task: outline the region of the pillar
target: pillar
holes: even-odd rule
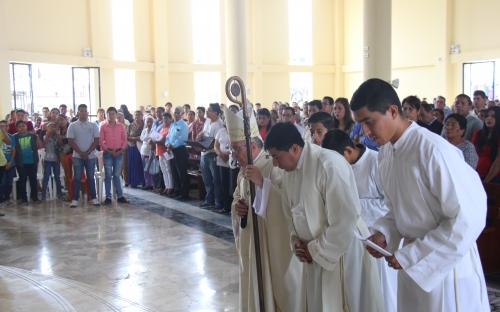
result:
[[[364,79],[379,78],[389,82],[391,81],[391,20],[392,16],[391,9],[391,0],[364,0],[364,43],[363,47],[364,63]]]
[[[246,0],[226,0],[226,8],[225,12],[226,20],[226,72],[228,78],[235,75],[242,78],[247,87],[251,84],[247,80],[247,68],[246,45],[246,10],[245,8]]]

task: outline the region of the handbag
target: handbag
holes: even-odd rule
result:
[[[145,169],[150,175],[156,175],[160,173],[160,167],[158,158],[153,155],[149,158],[148,164]]]

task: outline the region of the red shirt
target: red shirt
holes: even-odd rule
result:
[[[478,149],[477,142],[479,135],[480,131],[478,131],[474,133],[472,138],[472,142],[476,148],[476,149],[478,156],[478,161],[476,169],[478,173],[481,178],[485,178],[489,171],[494,160],[490,158],[491,149],[490,145],[487,144],[483,145],[481,149]],[[500,138],[496,146],[500,147]]]
[[[164,154],[166,151],[166,149],[165,142],[161,143],[156,144],[156,156],[160,156]],[[167,136],[169,131],[169,127],[163,127],[160,131],[159,133],[163,138]]]
[[[266,127],[263,127],[259,129],[259,132],[262,139],[263,140],[265,141],[267,135],[267,131],[268,132]]]
[[[9,123],[8,129],[8,133],[10,134],[14,134],[18,132],[17,131],[16,122],[11,122],[13,123]],[[34,129],[33,124],[30,120],[26,121],[27,129],[28,132],[34,132]]]

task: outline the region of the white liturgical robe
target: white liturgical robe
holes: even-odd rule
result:
[[[278,188],[267,182],[264,196],[257,188],[257,195],[254,204],[258,216],[261,260],[263,275],[265,310],[271,312],[275,311],[280,312],[297,311],[295,302],[298,286],[291,280],[287,280],[287,271],[299,266],[298,261],[292,257],[291,251],[288,245],[288,226],[282,209],[281,196]],[[259,312],[258,289],[252,219],[250,211],[247,217],[247,224],[244,230],[240,228],[240,220],[235,211],[234,204],[241,199],[245,199],[248,203],[250,196],[249,182],[245,179],[240,171],[237,180],[237,186],[233,196],[232,215],[232,221],[235,240],[240,262],[240,284],[239,295],[240,311]],[[262,151],[253,163],[261,172],[266,181],[280,181],[282,170],[273,167],[272,160],[265,157]]]
[[[388,143],[381,147],[379,154],[379,172],[389,212],[375,223],[373,228],[384,234],[388,243],[387,249],[394,253],[403,269],[398,272],[398,310],[407,312],[418,311],[427,312],[470,311],[490,311],[485,282],[476,244],[477,239],[485,225],[487,204],[486,195],[478,175],[463,159],[462,152],[442,138],[415,123],[411,124],[394,144]],[[403,239],[403,247],[397,251],[401,239]]]
[[[382,189],[380,182],[378,168],[378,152],[365,147],[358,144],[363,150],[362,154],[356,162],[351,165],[354,173],[361,206],[361,216],[369,228],[381,217],[388,213],[388,209],[385,204]],[[397,271],[389,267],[385,259],[380,257],[377,261],[381,282],[384,299],[385,311],[392,312],[397,310]]]
[[[295,310],[313,312],[326,311],[330,312],[343,311],[357,312],[374,311],[384,311],[382,295],[376,262],[366,251],[361,242],[354,237],[354,230],[365,236],[369,235],[368,229],[360,217],[360,205],[354,177],[351,167],[340,154],[306,142],[295,171],[284,172],[281,185],[284,211],[290,225],[292,249],[295,236],[306,242],[313,260],[312,264],[300,263],[300,272],[293,272],[300,288],[298,296],[299,302]]]

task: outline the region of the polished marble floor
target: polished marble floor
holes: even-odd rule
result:
[[[237,260],[231,234],[229,217],[200,209],[191,205],[177,202],[150,193],[129,190],[130,204],[97,208],[90,206],[72,209],[65,203],[54,201],[24,206],[11,205],[4,209],[6,216],[0,219],[0,306],[0,311],[218,311],[237,311],[238,274]]]

